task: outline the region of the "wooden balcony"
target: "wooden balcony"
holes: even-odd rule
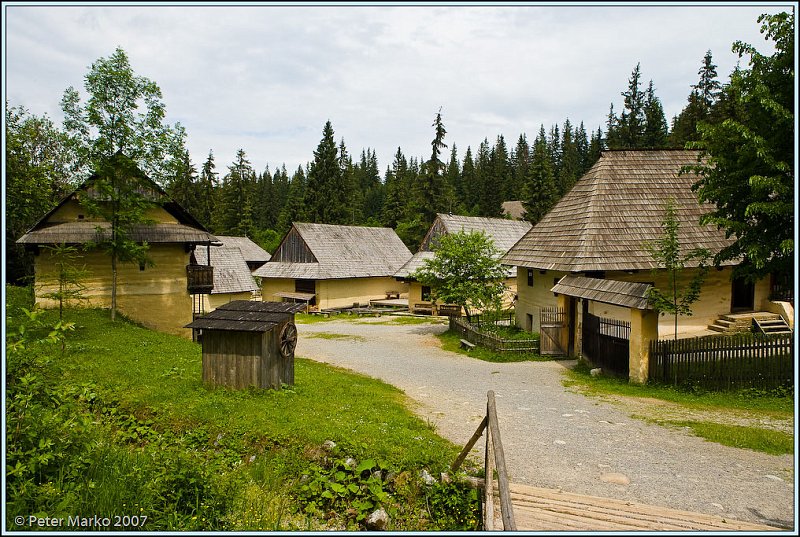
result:
[[[190,294],[209,294],[214,287],[213,266],[203,265],[190,265],[186,265],[187,275],[187,289]]]

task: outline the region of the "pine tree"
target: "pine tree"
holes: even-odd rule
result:
[[[640,146],[649,149],[657,149],[665,147],[667,143],[668,133],[668,128],[662,105],[659,98],[655,94],[653,82],[651,79],[645,96],[644,107],[645,124]]]
[[[212,224],[212,216],[215,212],[215,201],[217,196],[216,191],[218,187],[213,152],[210,150],[208,156],[202,167],[199,183],[198,213],[194,216],[207,228],[210,228]]]
[[[408,175],[408,163],[400,147],[398,147],[391,167],[387,170],[385,182],[386,190],[386,196],[383,208],[383,224],[389,227],[396,228],[399,222],[405,218],[407,211],[408,194],[409,190]]]
[[[700,77],[698,84],[692,85],[692,90],[688,98],[688,103],[677,117],[673,119],[670,137],[670,144],[677,147],[683,147],[686,142],[698,140],[700,136],[697,130],[698,122],[711,119],[712,112],[717,108],[718,101],[724,97],[720,84],[717,80],[716,66],[712,62],[711,51],[709,50],[704,57],[702,65],[698,73]]]
[[[589,139],[583,122],[581,122],[575,133],[575,144],[578,155],[579,165],[577,177],[579,178],[583,176],[590,166],[589,161]]]
[[[277,226],[277,231],[282,234],[287,233],[293,222],[299,222],[308,220],[305,211],[306,175],[300,165],[293,175],[290,182],[286,202],[283,207],[279,216]]]
[[[721,89],[721,85],[717,79],[716,65],[712,63],[712,54],[709,49],[704,57],[703,63],[697,74],[701,76],[698,84],[691,86],[695,90],[700,101],[705,111],[708,113],[715,104],[717,100]]]
[[[477,181],[476,203],[478,216],[487,216],[491,213],[490,200],[492,197],[491,193],[494,188],[492,179],[491,158],[491,151],[488,139],[485,138],[479,147],[478,152],[475,158],[475,173]]]
[[[640,88],[641,80],[640,64],[638,63],[633,71],[629,80],[628,90],[620,94],[624,97],[624,110],[619,122],[619,148],[630,149],[641,147],[645,124],[644,108],[645,100],[645,96]]]
[[[426,225],[430,225],[435,218],[437,213],[447,209],[446,204],[448,199],[446,186],[443,174],[445,164],[440,158],[442,150],[448,146],[444,142],[446,131],[442,121],[440,109],[432,125],[435,129],[435,136],[431,143],[432,150],[430,159],[426,161],[414,189],[415,203],[422,220]]]
[[[255,182],[255,173],[250,164],[243,149],[238,149],[234,163],[228,167],[229,172],[223,179],[223,184],[221,188],[220,205],[216,207],[215,214],[217,218],[214,228],[215,234],[243,236],[254,228],[252,210],[253,189]]]
[[[476,166],[476,162],[473,158],[471,147],[468,145],[463,162],[461,176],[461,190],[463,194],[462,204],[468,214],[473,215],[479,214],[480,187]]]
[[[551,156],[545,131],[542,124],[539,134],[535,140],[533,146],[530,170],[526,187],[526,194],[523,201],[523,205],[526,211],[525,218],[535,225],[550,209],[558,197],[553,170]]]
[[[568,119],[564,122],[561,146],[561,166],[557,178],[558,194],[560,198],[573,187],[580,175],[580,156],[574,140],[574,135],[570,121]]]
[[[351,193],[342,176],[342,165],[346,160],[340,161],[334,137],[334,132],[330,121],[326,121],[323,131],[323,136],[314,154],[314,159],[309,170],[305,192],[306,202],[306,217],[311,223],[348,224],[352,218],[352,212],[350,208]]]
[[[604,143],[602,130],[598,127],[597,131],[592,134],[589,144],[587,164],[587,170],[598,161],[604,148]]]
[[[522,200],[524,186],[527,180],[529,165],[530,167],[530,148],[524,133],[519,136],[514,152],[511,157],[512,165],[512,172],[511,177],[512,189],[512,193],[509,197],[509,200]]]

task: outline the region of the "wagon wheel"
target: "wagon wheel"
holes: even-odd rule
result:
[[[280,341],[280,350],[282,355],[287,358],[292,356],[297,343],[297,330],[294,324],[289,323],[281,330]]]

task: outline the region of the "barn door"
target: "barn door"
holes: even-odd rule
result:
[[[540,353],[544,356],[565,356],[567,353],[562,344],[564,331],[567,329],[564,309],[555,307],[547,307],[540,310]]]

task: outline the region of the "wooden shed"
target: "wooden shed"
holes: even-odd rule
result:
[[[294,322],[294,314],[305,307],[301,304],[237,300],[220,306],[212,312],[190,323],[185,327],[201,331],[202,353],[202,377],[204,383],[242,389],[251,387],[280,389],[282,385],[294,385],[294,352],[297,340],[297,332]]]

